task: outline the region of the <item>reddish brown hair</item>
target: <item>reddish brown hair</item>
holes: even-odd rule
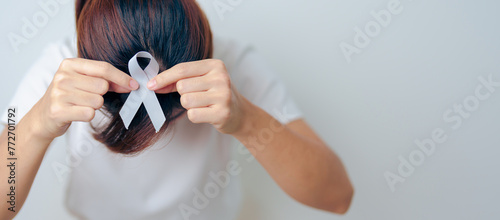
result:
[[[82,58],[105,61],[128,74],[128,60],[136,53],[140,51],[149,51],[158,62],[161,72],[179,63],[210,58],[212,54],[212,36],[208,22],[203,12],[194,0],[76,0],[77,40],[78,56]],[[124,154],[131,154],[139,152],[154,143],[166,129],[169,123],[177,118],[185,112],[180,103],[180,97],[179,93],[161,94],[156,94],[160,102],[167,121],[160,131],[156,133],[142,104],[127,131],[118,113],[129,94],[119,94],[110,91],[104,95],[104,105],[102,110],[110,119],[109,123],[97,126],[93,126],[95,131],[94,137],[99,141],[105,144],[111,151]]]

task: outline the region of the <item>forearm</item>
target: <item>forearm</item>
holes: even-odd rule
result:
[[[9,199],[6,195],[11,193],[11,186],[15,186],[15,212],[8,210],[8,208],[12,205],[6,202],[2,202],[0,213],[1,219],[11,219],[18,213],[25,201],[47,148],[52,140],[49,139],[39,138],[33,132],[33,125],[30,121],[29,115],[26,115],[17,125],[13,132],[15,135],[15,140],[9,140],[16,145],[15,146],[11,144],[11,147],[15,147],[15,156],[8,155],[8,135],[7,128],[5,128],[0,137],[0,151],[1,159],[0,172],[2,176],[0,180],[0,191],[4,198]],[[12,178],[11,171],[11,167],[6,166],[12,163],[15,163],[15,179]],[[16,180],[13,185],[8,182],[8,180]],[[18,158],[15,160],[7,160],[8,157]]]
[[[353,192],[349,179],[339,158],[323,143],[295,132],[286,126],[281,124],[270,115],[263,110],[254,105],[249,103],[246,109],[242,128],[236,133],[232,135],[244,144],[281,188],[292,197],[298,201],[313,207],[338,213],[343,213],[348,209]]]

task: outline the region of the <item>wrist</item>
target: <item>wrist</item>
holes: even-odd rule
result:
[[[256,123],[259,117],[259,115],[262,110],[257,106],[252,103],[244,97],[242,97],[241,106],[241,110],[238,128],[231,134],[236,138],[240,137],[244,137],[250,135],[252,131],[256,127]]]
[[[47,145],[51,143],[55,137],[50,136],[44,127],[43,129],[42,123],[38,122],[40,121],[38,117],[33,117],[32,112],[30,111],[20,120],[17,126],[22,133],[25,139],[34,141],[38,143],[42,143]]]

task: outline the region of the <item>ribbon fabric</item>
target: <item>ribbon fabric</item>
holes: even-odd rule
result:
[[[143,103],[156,132],[158,132],[166,120],[159,102],[154,91],[148,90],[147,85],[148,81],[157,75],[159,71],[159,67],[157,62],[150,53],[142,51],[134,55],[128,62],[128,66],[131,77],[135,79],[139,84],[139,89],[132,91],[128,97],[119,113],[126,128],[127,129],[135,116],[141,105]],[[147,67],[143,70],[139,65],[137,59],[138,57],[145,58],[149,58],[150,61]]]

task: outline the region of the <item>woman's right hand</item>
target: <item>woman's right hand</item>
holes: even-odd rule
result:
[[[45,139],[51,140],[65,133],[72,121],[80,121],[89,122],[94,118],[96,110],[100,109],[103,105],[104,100],[103,95],[109,91],[113,91],[119,93],[128,93],[139,88],[139,84],[135,80],[125,73],[119,70],[107,62],[90,60],[78,58],[64,59],[60,66],[46,92],[43,96],[28,113],[34,134]]]

